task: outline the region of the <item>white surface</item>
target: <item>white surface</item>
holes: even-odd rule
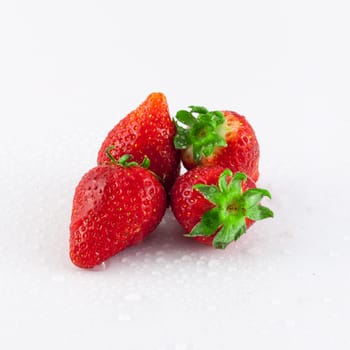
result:
[[[346,1],[160,1],[2,1],[0,5],[0,163],[0,349],[51,348],[186,350],[227,349],[349,349],[350,238],[349,201],[349,75],[348,14]],[[181,237],[179,228],[169,212],[155,233],[144,244],[126,250],[95,271],[86,271],[73,267],[68,258],[68,229],[73,191],[82,174],[95,165],[97,151],[108,130],[141,102],[152,91],[162,91],[167,95],[171,113],[190,104],[202,104],[214,109],[233,109],[246,115],[254,127],[261,145],[261,178],[258,185],[270,189],[274,199],[264,202],[275,211],[275,218],[258,223],[233,246],[224,251],[215,251]]]

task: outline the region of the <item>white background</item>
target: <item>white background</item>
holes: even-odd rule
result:
[[[350,121],[349,19],[346,1],[171,1],[11,1],[1,0],[0,8],[0,348],[5,349],[61,349],[65,348],[175,350],[240,349],[349,349],[350,305],[350,252],[349,187],[350,163],[348,154]],[[107,132],[152,91],[163,91],[168,98],[171,114],[191,104],[204,105],[211,109],[231,109],[246,115],[256,131],[261,147],[261,176],[258,186],[270,189],[274,199],[263,202],[274,210],[276,218],[257,223],[235,244],[223,251],[216,251],[184,238],[172,215],[168,213],[155,233],[141,245],[125,250],[94,271],[81,270],[72,265],[68,256],[68,230],[73,192],[82,175],[95,164],[98,149]]]

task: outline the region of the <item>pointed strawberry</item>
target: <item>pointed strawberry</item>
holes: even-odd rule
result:
[[[180,167],[180,154],[174,147],[173,141],[176,131],[175,125],[170,117],[166,97],[161,93],[151,93],[143,103],[130,113],[123,119],[109,132],[100,149],[97,161],[99,165],[110,161],[105,153],[105,149],[112,144],[116,147],[111,151],[114,158],[118,159],[124,154],[131,154],[136,162],[142,162],[145,156],[149,158],[151,163],[150,170],[157,174],[165,186],[166,190],[170,189],[179,173]]]
[[[124,155],[118,162],[110,155],[112,165],[100,165],[92,169],[83,176],[76,189],[73,201],[70,229],[70,258],[75,265],[84,268],[90,268],[101,263],[131,245],[139,243],[155,229],[163,217],[166,207],[166,194],[162,185],[153,173],[134,162],[128,162],[130,155]],[[147,158],[142,165],[147,166]]]
[[[234,172],[240,171],[245,173],[255,181],[257,181],[259,176],[259,145],[254,130],[248,122],[245,117],[231,111],[213,111],[209,112],[205,107],[194,106],[190,106],[190,111],[184,110],[177,111],[176,117],[177,133],[174,140],[175,147],[180,150],[183,163],[187,169],[191,169],[198,165],[211,166],[218,165],[229,168]]]
[[[234,173],[229,169],[218,166],[206,167],[199,166],[189,171],[178,178],[171,191],[171,208],[176,218],[186,231],[188,237],[193,237],[197,240],[202,243],[211,245],[215,248],[223,249],[233,241],[236,241],[255,221],[263,219],[274,216],[271,210],[261,205],[260,202],[264,196],[271,198],[270,194],[267,190],[256,188],[254,182],[243,173],[239,172]]]

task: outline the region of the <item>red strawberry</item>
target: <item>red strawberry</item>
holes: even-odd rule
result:
[[[100,165],[92,169],[84,175],[77,187],[74,196],[70,228],[70,256],[73,263],[81,268],[90,268],[97,265],[129,246],[140,242],[155,229],[163,217],[166,207],[166,194],[164,188],[153,173],[138,165],[134,162],[127,163],[129,156],[127,155],[120,159],[116,165]]]
[[[138,108],[130,113],[115,126],[108,134],[102,145],[98,154],[98,164],[108,162],[109,160],[105,153],[105,149],[112,144],[116,147],[112,151],[113,158],[119,159],[124,154],[131,154],[136,162],[141,162],[146,155],[151,161],[151,170],[156,173],[164,184],[165,188],[169,191],[179,173],[180,165],[180,153],[174,148],[173,141],[176,130],[175,126],[170,117],[166,97],[161,93],[152,93],[147,98]]]
[[[178,178],[171,191],[171,206],[174,214],[179,223],[183,226],[187,233],[187,236],[192,237],[203,243],[208,244],[221,249],[225,248],[229,243],[238,239],[252,225],[254,221],[273,216],[273,212],[269,209],[258,204],[264,196],[271,198],[270,194],[267,190],[256,188],[255,183],[251,180],[243,173],[238,172],[233,175],[232,171],[219,166],[207,167],[199,166],[189,171]]]
[[[176,115],[177,121],[185,125],[185,127],[180,126],[177,122],[177,134],[174,140],[175,147],[182,150],[182,160],[184,165],[187,169],[191,169],[198,165],[202,165],[209,166],[218,165],[229,168],[234,172],[239,171],[244,172],[256,182],[259,176],[259,145],[253,129],[244,116],[232,111],[214,111],[210,112],[204,107],[190,106],[190,111],[182,110],[178,111]]]

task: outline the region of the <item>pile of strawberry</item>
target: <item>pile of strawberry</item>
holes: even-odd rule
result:
[[[256,188],[255,183],[258,179],[259,147],[253,128],[244,117],[232,111],[208,111],[205,107],[190,106],[188,110],[179,110],[173,120],[171,119],[166,98],[162,93],[151,93],[142,104],[124,118],[109,132],[98,153],[97,165],[84,175],[75,190],[70,227],[70,258],[75,265],[84,268],[92,268],[131,245],[138,244],[158,226],[169,203],[176,218],[186,231],[186,236],[191,237],[202,243],[221,249],[238,239],[255,221],[274,216],[272,211],[259,203],[264,196],[271,198],[270,193],[264,189]],[[188,171],[180,176],[180,160]]]

